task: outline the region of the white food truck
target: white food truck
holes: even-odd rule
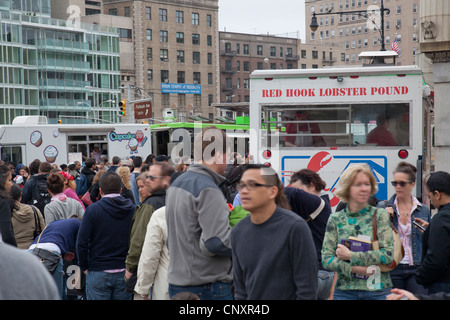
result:
[[[1,161],[12,161],[16,164],[21,163],[28,165],[35,159],[59,165],[77,161],[81,162],[87,158],[94,157],[98,158],[108,156],[110,162],[113,156],[119,156],[122,160],[134,156],[141,156],[144,160],[151,152],[150,128],[148,124],[46,124],[46,118],[39,116],[25,116],[15,118],[12,125],[0,125],[0,147]]]
[[[339,177],[346,168],[354,164],[363,162],[369,164],[378,182],[377,199],[386,200],[395,193],[391,184],[394,169],[400,161],[406,161],[418,167],[417,196],[421,198],[422,186],[421,175],[422,161],[425,157],[429,135],[424,104],[428,89],[423,79],[422,71],[416,66],[374,65],[370,66],[292,70],[258,70],[251,73],[250,104],[250,153],[254,155],[255,161],[272,166],[279,174],[284,184],[288,186],[291,174],[304,168],[316,171],[327,184],[326,189],[330,196],[332,208],[340,202],[333,194],[339,183]]]

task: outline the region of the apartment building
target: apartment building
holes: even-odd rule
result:
[[[103,27],[81,23],[69,27],[68,20],[51,19],[51,9],[50,0],[21,1],[15,0],[0,1],[0,124],[10,124],[16,116],[27,115],[46,115],[49,123],[57,123],[58,119],[62,119],[63,123],[86,123],[95,122],[95,117],[118,123],[117,110],[112,101],[118,99],[120,82],[119,37],[117,29],[113,27]]]
[[[123,63],[134,63],[134,68],[123,69],[122,78],[124,84],[129,83],[145,92],[153,101],[153,118],[157,121],[162,119],[164,110],[175,109],[181,121],[190,115],[199,115],[213,119],[216,112],[211,105],[219,95],[218,42],[218,0],[202,0],[182,1],[178,0],[156,1],[139,1],[103,0],[103,14],[116,17],[129,17],[132,22],[131,29],[120,32],[130,36],[126,41],[133,42],[134,51]],[[125,41],[121,38],[121,48]]]
[[[373,14],[372,10],[381,8],[381,0],[305,0],[306,43],[333,46],[340,48],[341,52],[337,65],[358,65],[362,63],[357,54],[363,51],[376,51],[381,49],[381,18]],[[415,55],[419,48],[419,16],[420,0],[384,0],[384,7],[390,10],[384,14],[385,46],[386,50],[391,50],[392,43],[396,38],[399,49],[398,65],[408,65],[415,64]],[[309,29],[309,25],[314,12],[317,13],[318,28],[315,32]],[[364,11],[362,13],[331,14],[343,11]],[[363,13],[368,13],[369,20]]]
[[[295,38],[290,38],[278,37],[267,35],[258,35],[227,32],[219,32],[220,68],[220,86],[221,88],[220,101],[224,103],[233,102],[249,102],[250,75],[254,70],[271,69],[294,69],[298,68],[299,59],[298,44],[299,40]]]

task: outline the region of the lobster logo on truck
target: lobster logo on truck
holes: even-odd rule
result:
[[[326,187],[325,191],[329,193],[331,207],[335,207],[341,200],[333,194],[339,183],[340,175],[349,167],[354,164],[365,163],[369,165],[378,184],[378,191],[376,195],[378,199],[387,199],[387,193],[388,189],[387,180],[387,156],[333,155],[326,151],[321,151],[311,156],[285,156],[281,158],[282,179],[284,184],[289,183],[289,177],[295,172],[303,168],[306,168],[317,172],[326,183]]]

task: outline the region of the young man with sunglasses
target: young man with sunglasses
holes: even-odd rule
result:
[[[137,278],[137,269],[145,238],[148,224],[154,211],[164,206],[166,202],[166,191],[170,185],[170,179],[175,169],[170,164],[159,162],[151,166],[148,172],[147,172],[145,184],[150,194],[139,206],[137,206],[133,217],[130,235],[130,242],[129,249],[126,261],[126,268],[125,277],[127,281],[127,290],[130,292],[134,292],[134,288]],[[140,299],[139,295],[135,294],[135,299]]]
[[[295,300],[316,299],[318,290],[317,273],[317,258],[311,232],[304,219],[291,211],[284,208],[288,208],[282,185],[276,172],[272,168],[262,165],[249,165],[244,172],[238,186],[241,196],[242,207],[250,212],[250,215],[240,221],[233,229],[231,233],[231,240],[233,252],[233,280],[235,288],[235,299],[256,300]]]

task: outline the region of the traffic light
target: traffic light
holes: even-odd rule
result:
[[[126,110],[127,100],[124,99],[120,101],[119,104],[120,109],[119,114],[121,116],[127,116]]]

